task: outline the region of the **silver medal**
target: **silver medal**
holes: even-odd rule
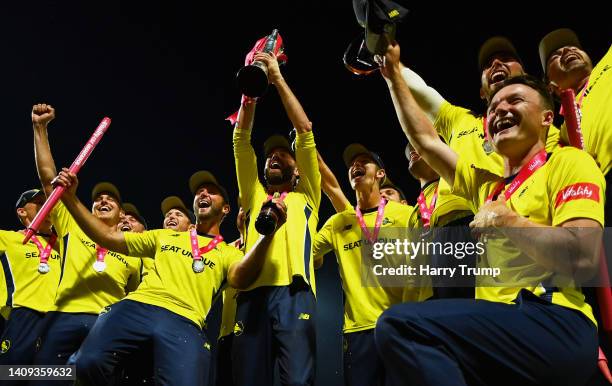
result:
[[[106,267],[106,265],[104,261],[96,261],[93,265],[94,270],[99,273],[104,271]]]
[[[192,268],[195,273],[201,273],[204,269],[204,265],[205,267],[203,260],[199,259],[198,260],[194,260],[192,264]]]
[[[494,150],[490,140],[485,139],[483,143],[483,148],[485,152],[487,155],[492,153],[493,151]]]
[[[40,263],[38,267],[38,272],[41,274],[45,274],[49,272],[50,270],[50,268],[48,264],[46,263]]]

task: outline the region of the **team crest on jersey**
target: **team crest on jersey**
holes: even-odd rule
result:
[[[211,350],[211,347],[210,343],[206,342],[205,342],[203,346],[203,347],[209,351]]]
[[[385,225],[392,224],[395,222],[389,219],[390,218],[385,217],[382,222],[383,227]]]
[[[11,346],[11,341],[7,339],[7,340],[2,341],[0,349],[0,353],[3,354],[9,351],[9,350]]]
[[[306,313],[301,313],[298,315],[298,319],[301,320],[309,320],[310,318],[310,314]]]
[[[238,321],[235,323],[234,330],[234,334],[235,336],[239,336],[242,335],[244,328],[242,321]]]
[[[100,311],[99,315],[102,315],[108,313],[111,309],[111,307],[110,306],[106,306]]]
[[[598,202],[600,201],[599,186],[594,184],[584,182],[586,183],[577,183],[566,187],[559,191],[556,198],[555,205],[555,209],[561,205],[566,202],[574,200],[583,199],[587,199],[592,200]]]

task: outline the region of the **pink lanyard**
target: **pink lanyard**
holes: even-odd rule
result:
[[[190,236],[192,251],[192,255],[193,259],[192,268],[194,272],[199,273],[204,270],[204,263],[201,256],[207,253],[216,247],[219,243],[223,241],[223,237],[220,235],[216,235],[205,247],[199,248],[199,245],[197,237],[197,232],[195,228],[190,229]]]
[[[93,265],[93,267],[96,272],[102,272],[106,269],[105,256],[109,250],[100,246],[96,245],[96,261]]]
[[[39,273],[44,274],[49,272],[50,268],[48,264],[48,259],[51,253],[52,248],[55,244],[58,235],[52,234],[45,248],[43,248],[42,244],[34,234],[31,239],[38,249],[40,254],[39,266],[38,269]]]
[[[436,188],[429,207],[427,205],[425,196],[422,190],[417,200],[424,228],[425,227],[429,227],[430,223],[431,215],[435,207],[437,199],[438,193],[438,186]]]
[[[288,193],[286,192],[282,192],[282,194],[280,196],[280,201],[284,201],[284,200]],[[267,200],[269,200],[273,199],[273,195],[267,195]]]
[[[381,197],[380,202],[378,206],[377,215],[375,223],[374,233],[371,235],[366,225],[362,214],[360,210],[358,204],[355,208],[356,216],[363,233],[365,236],[366,240],[373,244],[377,240],[380,229],[382,224],[384,213],[384,209],[387,202],[384,198]]]
[[[541,167],[547,162],[547,154],[545,149],[543,149],[535,155],[527,164],[522,167],[518,174],[511,183],[504,193],[506,199],[508,200],[512,195],[523,183]],[[505,187],[505,181],[500,181],[491,194],[487,197],[486,202],[489,202],[497,198],[497,197]]]

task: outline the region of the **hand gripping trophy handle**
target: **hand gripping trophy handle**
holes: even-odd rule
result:
[[[267,89],[268,83],[268,69],[264,62],[255,61],[251,64],[243,67],[237,72],[237,81],[240,91],[245,95],[249,97],[261,97]],[[278,30],[274,29],[271,34],[267,36],[264,47],[262,51],[268,53],[274,54],[274,52],[278,36]]]

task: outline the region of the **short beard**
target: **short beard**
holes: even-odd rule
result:
[[[294,168],[290,166],[285,166],[287,167],[281,168],[281,175],[279,176],[275,175],[271,176],[267,168],[265,174],[265,179],[268,185],[274,185],[272,186],[281,185],[291,181],[293,177],[294,172]]]
[[[210,209],[207,213],[200,215],[198,211],[196,209],[196,213],[198,213],[198,223],[202,223],[209,220],[217,218],[222,218],[222,209],[221,207],[217,207],[211,204]]]

